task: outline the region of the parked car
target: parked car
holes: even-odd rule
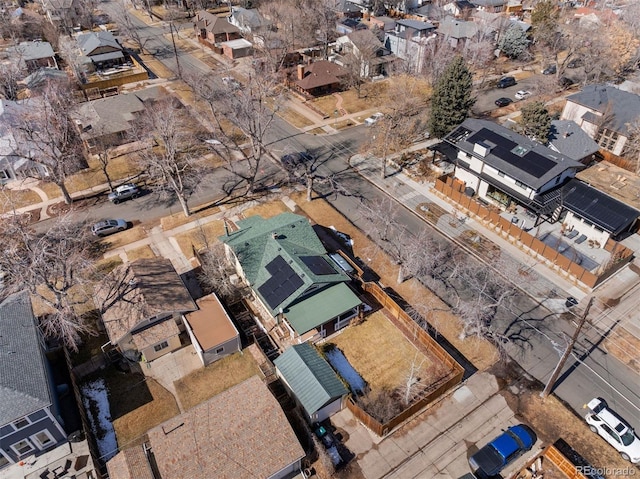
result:
[[[140,196],[141,192],[140,188],[134,184],[125,184],[118,187],[112,192],[108,195],[108,199],[115,204],[117,204],[128,199],[133,198]]]
[[[365,119],[364,122],[365,126],[372,126],[378,122],[382,117],[383,119],[384,114],[380,112],[378,112]]]
[[[514,101],[507,97],[501,97],[496,100],[495,103],[498,107],[504,107],[512,103]]]
[[[531,95],[531,92],[526,90],[520,90],[514,95],[517,100],[521,100],[525,99]]]
[[[517,83],[516,79],[512,76],[507,76],[500,79],[497,84],[497,88],[501,88],[501,89],[516,85]]]
[[[558,81],[559,85],[564,89],[568,88],[574,84],[576,82],[570,78],[562,76]]]
[[[579,57],[575,57],[577,58],[574,58],[567,63],[567,68],[572,69],[574,69],[582,66],[583,64],[583,59]]]
[[[624,420],[608,407],[607,403],[601,398],[594,398],[584,407],[589,409],[589,413],[585,417],[586,421],[592,431],[598,434],[619,452],[622,458],[635,464],[640,464],[640,440],[632,428]]]
[[[556,74],[557,70],[557,66],[554,64],[546,67],[542,70],[542,74],[545,75],[549,75]]]
[[[128,224],[125,220],[121,219],[107,219],[97,223],[92,226],[92,231],[93,235],[102,237],[122,231],[127,230]]]
[[[499,436],[483,447],[469,458],[470,465],[475,475],[481,479],[486,479],[496,475],[509,464],[525,452],[531,449],[537,440],[536,434],[526,425],[520,424],[521,425],[511,426]]]

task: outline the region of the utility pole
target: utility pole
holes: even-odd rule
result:
[[[170,30],[171,35],[172,39],[173,48],[177,66],[178,76],[181,80],[182,78],[182,73],[180,64],[177,50],[174,35],[174,27],[175,29],[173,22],[169,22]],[[176,34],[178,34],[177,30],[176,29]]]
[[[586,319],[594,298],[591,296],[574,333],[571,339],[559,361],[544,389],[540,394],[540,397],[545,398],[549,395],[559,376],[561,371],[573,348]]]

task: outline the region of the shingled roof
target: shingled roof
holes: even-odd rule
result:
[[[340,66],[332,62],[324,60],[320,60],[305,66],[304,67],[304,75],[302,79],[294,81],[301,88],[305,90],[312,90],[312,89],[324,86],[332,85],[341,82],[340,78],[346,74],[345,70]]]
[[[155,479],[148,461],[143,449],[143,445],[139,445],[125,449],[120,452],[110,460],[106,464],[110,479]]]
[[[274,363],[280,374],[309,416],[311,416],[323,407],[348,393],[347,389],[327,362],[310,343],[303,343],[289,347],[282,355],[275,359]]]
[[[254,375],[245,381],[217,395],[182,414],[150,430],[148,436],[161,476],[167,478],[209,479],[268,478],[302,459],[305,453],[278,402],[260,378]]]
[[[0,304],[0,358],[0,425],[6,424],[52,404],[46,362],[40,343],[39,334],[32,308],[30,297],[26,290],[9,296]]]

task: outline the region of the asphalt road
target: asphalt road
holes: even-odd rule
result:
[[[268,134],[267,144],[274,157],[297,151],[312,151],[320,160],[319,175],[336,175],[344,191],[349,191],[348,195],[331,193],[326,196],[333,206],[359,228],[366,230],[368,226],[359,213],[359,205],[363,200],[377,202],[386,198],[387,194],[374,187],[348,167],[347,161],[368,139],[368,130],[361,125],[330,136],[305,135],[278,118]],[[604,397],[612,407],[635,426],[640,426],[640,383],[638,376],[614,358],[609,356],[598,346],[602,338],[588,331],[580,336],[575,352],[581,359],[568,361],[555,393],[579,414],[583,414],[582,405],[595,396]],[[575,325],[569,320],[560,316],[523,293],[519,293],[506,305],[498,309],[493,325],[500,330],[510,332],[518,330],[524,339],[509,346],[510,356],[531,375],[543,382],[549,377],[556,365],[567,338],[572,335]],[[165,198],[157,192],[151,192],[145,196],[119,205],[112,205],[107,202],[99,204],[89,212],[89,218],[117,217],[132,220],[139,218],[150,220],[181,210],[177,202]],[[151,27],[134,18],[140,29],[142,37],[147,39],[146,49],[157,52],[159,59],[175,72],[177,68],[171,44],[162,36],[168,32],[159,27]],[[220,168],[206,177],[189,201],[192,206],[221,197],[224,185],[234,181],[233,175]],[[440,234],[408,210],[402,208],[397,220],[415,234]],[[534,76],[510,88],[485,92],[479,98],[479,109],[485,100],[492,105],[496,98],[509,95],[520,89],[528,89],[529,82],[535,82]],[[275,183],[284,177],[275,161],[263,161],[261,177],[266,184]],[[209,71],[208,67],[187,53],[179,53],[181,67],[190,71]],[[109,11],[110,3],[104,3],[105,10]]]

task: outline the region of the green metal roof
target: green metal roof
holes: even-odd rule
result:
[[[301,335],[323,324],[328,320],[348,311],[362,303],[359,299],[345,283],[337,283],[319,291],[314,294],[288,306],[283,311],[286,318],[295,330]]]
[[[331,284],[348,281],[349,277],[329,258],[324,247],[306,218],[292,213],[283,213],[270,219],[254,216],[238,222],[239,231],[218,237],[233,250],[252,289],[260,296],[263,303],[270,309],[272,314],[277,314],[280,308],[285,309],[315,288],[321,288]],[[281,257],[301,280],[298,287],[276,304],[271,304],[259,290],[273,276],[266,268],[276,257]],[[328,270],[319,275],[302,259],[306,257],[318,257],[326,259]],[[334,317],[325,315],[325,321]],[[306,331],[297,330],[300,335]]]
[[[292,346],[273,362],[309,416],[315,413],[326,405],[348,393],[345,387],[331,367],[320,355],[316,349],[309,342]]]

